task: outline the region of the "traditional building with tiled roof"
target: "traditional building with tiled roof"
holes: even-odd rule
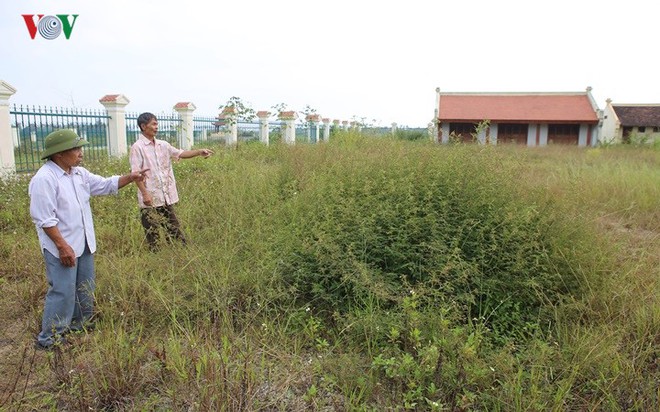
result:
[[[521,93],[442,93],[437,88],[437,101],[438,142],[446,143],[453,139],[469,142],[474,141],[491,144],[513,143],[530,146],[544,146],[550,144],[565,144],[581,146],[591,146],[597,143],[601,114],[591,94],[591,88],[587,88],[585,92]]]
[[[660,104],[613,104],[611,99],[607,99],[604,114],[602,133],[602,141],[616,143],[636,141],[639,142],[660,140]]]

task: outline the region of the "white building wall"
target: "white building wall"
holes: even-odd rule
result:
[[[646,126],[642,132],[639,127],[633,127],[633,133],[639,138],[645,138],[647,142],[652,142],[660,140],[660,130],[656,132],[653,126]]]
[[[614,111],[610,101],[609,100],[604,110],[604,116],[602,127],[600,131],[599,141],[605,143],[610,143],[621,142],[622,138],[622,131],[618,117]]]

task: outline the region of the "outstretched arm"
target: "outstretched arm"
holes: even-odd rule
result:
[[[121,188],[132,182],[142,182],[145,177],[145,173],[150,169],[142,169],[144,170],[132,172],[126,175],[120,176],[118,183],[118,187]]]
[[[185,159],[200,156],[207,158],[213,154],[214,153],[212,150],[208,149],[199,149],[195,150],[187,150],[182,152],[179,156],[179,158]]]

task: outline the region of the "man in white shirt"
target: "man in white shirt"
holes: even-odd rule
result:
[[[49,286],[46,296],[41,331],[37,337],[36,348],[47,350],[66,342],[63,335],[71,330],[82,330],[90,320],[93,314],[95,279],[93,254],[97,250],[91,209],[89,201],[91,196],[114,194],[129,183],[143,180],[146,170],[136,171],[123,176],[100,177],[79,166],[83,158],[82,146],[89,144],[72,130],[62,129],[53,132],[46,137],[42,159],[48,159],[31,180],[29,185],[30,205],[30,214],[35,225],[46,265],[46,274]]]

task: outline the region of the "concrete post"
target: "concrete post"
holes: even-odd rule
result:
[[[349,126],[349,122],[345,120],[341,122],[342,124],[343,130],[347,131]]]
[[[489,141],[491,145],[497,145],[499,130],[498,124],[496,123],[491,123],[489,126],[488,131],[488,135]]]
[[[268,146],[269,144],[269,129],[268,120],[271,114],[270,112],[266,111],[258,111],[256,114],[259,119],[260,129],[260,141],[264,144]]]
[[[14,152],[14,146],[12,136],[12,131],[9,104],[9,98],[16,93],[16,89],[4,81],[0,80],[0,178],[4,178],[12,175],[16,172]]]
[[[440,142],[441,138],[440,133],[440,120],[439,116],[441,92],[440,88],[438,87],[435,88],[436,95],[434,112],[434,116],[432,126],[432,134],[433,132],[432,140],[435,142]]]
[[[310,143],[318,143],[319,139],[319,129],[320,115],[316,114],[311,114],[306,116],[306,120],[308,123],[308,135]]]
[[[323,118],[322,121],[324,125],[323,138],[324,141],[327,142],[329,141],[330,135],[330,119],[328,118]]]
[[[108,133],[107,140],[109,156],[116,157],[120,157],[127,154],[128,150],[127,146],[126,131],[125,107],[130,101],[127,97],[121,94],[103,96],[99,101],[105,108],[110,118],[108,121]]]
[[[226,139],[226,144],[230,146],[236,146],[238,142],[238,132],[236,112],[234,106],[226,106],[222,111],[219,116],[219,120],[224,120],[224,124],[228,131],[228,135]]]
[[[283,136],[284,142],[291,145],[295,144],[295,121],[297,116],[295,111],[284,111],[279,113],[279,119],[285,123],[284,125]]]
[[[396,122],[393,122],[391,125],[391,132],[394,136],[395,135],[398,129],[398,126]]]
[[[449,143],[450,129],[450,123],[441,123],[440,125],[440,129],[441,143],[445,144]]]
[[[179,136],[180,140],[180,148],[184,150],[190,150],[194,144],[194,134],[193,113],[196,107],[192,102],[179,102],[174,105],[173,109],[177,112],[181,120],[181,131]]]
[[[548,145],[548,134],[549,128],[547,123],[545,123],[539,125],[539,146],[544,147]]]
[[[486,129],[478,131],[477,136],[477,143],[482,145],[486,145],[488,143],[486,137],[487,139],[487,130]]]

